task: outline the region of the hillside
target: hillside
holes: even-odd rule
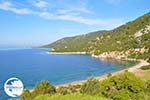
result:
[[[51,44],[45,46],[43,47],[53,48],[55,52],[81,52],[85,51],[86,52],[94,55],[98,55],[100,54],[107,55],[102,53],[114,52],[117,53],[119,52],[119,55],[125,55],[129,57],[142,58],[148,58],[150,49],[150,13],[148,13],[140,17],[133,21],[127,23],[121,26],[109,31],[100,31],[94,32],[84,35],[77,36],[71,37],[67,37],[59,40]]]
[[[148,13],[143,16],[131,22],[128,22],[128,23],[117,28],[108,32],[109,33],[102,35],[104,36],[99,37],[99,40],[97,40],[95,39],[94,41],[89,43],[89,51],[91,52],[93,49],[93,53],[98,54],[105,52],[112,51],[124,51],[135,48],[150,47],[149,43],[150,43],[149,37],[150,35],[150,13]]]
[[[85,51],[87,50],[88,42],[96,38],[97,37],[101,36],[102,34],[106,32],[107,31],[99,31],[95,32],[92,32],[84,35],[80,35],[71,37],[66,37],[52,43],[41,47],[50,48],[56,49],[54,50],[57,52],[76,52],[81,51],[79,52]]]
[[[110,54],[113,58],[112,53],[114,56],[115,57],[117,55],[124,57],[127,56],[133,58],[139,58],[146,59],[150,57],[150,13],[148,13],[143,16],[131,22],[128,22],[128,23],[117,28],[108,32],[109,33],[102,35],[104,36],[99,37],[99,40],[96,39],[91,42],[88,43],[89,47],[87,52],[89,52],[96,55],[102,54],[102,56],[106,56]]]

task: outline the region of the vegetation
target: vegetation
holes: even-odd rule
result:
[[[145,65],[147,66],[143,66],[139,69],[146,70],[150,70],[150,65]]]
[[[91,95],[97,95],[100,91],[100,84],[98,80],[94,78],[89,78],[86,83],[83,84],[80,91],[81,93]]]
[[[73,94],[69,94],[64,96],[64,95],[57,94],[50,96],[52,95],[42,95],[35,98],[34,100],[109,100],[103,97],[95,96],[94,97],[89,95],[85,95],[80,93],[71,93]]]
[[[41,83],[37,84],[33,92],[33,94],[52,94],[56,93],[56,90],[54,86],[52,85],[47,81],[42,81]]]
[[[83,85],[76,85],[74,86],[70,85],[66,87],[60,87],[56,89],[56,88],[47,81],[44,81],[36,85],[34,90],[31,93],[29,90],[25,90],[21,96],[21,100],[101,100],[150,100],[150,83],[149,74],[144,76],[145,78],[135,76],[134,74],[127,71],[123,72],[125,73],[118,74],[114,76],[112,74],[108,74],[108,75],[107,79],[100,81],[93,78],[88,79]],[[129,22],[113,30],[107,31],[99,31],[83,35],[71,37],[64,38],[57,41],[51,44],[42,47],[46,47],[53,48],[55,52],[86,52],[90,54],[93,54],[98,55],[105,52],[110,52],[115,51],[120,52],[126,55],[127,57],[139,59],[144,59],[150,62],[150,13],[148,13],[143,16],[142,16],[131,22]],[[150,69],[150,66],[144,66],[140,68],[144,71],[145,70],[149,73],[147,69]]]
[[[54,51],[57,52],[82,52],[84,51],[88,53],[97,55],[105,52],[109,52],[116,51],[123,52],[124,54],[128,53],[127,56],[131,58],[142,59],[148,59],[149,61],[150,53],[150,13],[148,13],[140,17],[133,21],[127,23],[119,27],[109,31],[101,31],[93,32],[89,34],[71,37],[64,38],[57,41],[51,44],[44,46],[45,47],[54,48]],[[135,35],[139,33],[143,34],[139,36],[138,35]],[[144,51],[141,50],[144,49]],[[140,50],[135,50],[138,49]]]
[[[100,84],[101,87],[100,88],[101,92],[100,93],[106,97],[107,97],[114,100],[144,100],[145,98],[144,89],[143,89],[145,86],[144,80],[143,82],[140,78],[137,77],[133,74],[129,72],[126,72],[119,74],[115,76],[112,76],[107,79],[102,81]]]
[[[21,100],[88,100],[111,100],[109,99],[116,100],[149,100],[150,96],[150,80],[148,80],[144,81],[144,80],[140,78],[135,76],[133,73],[126,71],[125,72],[115,75],[116,76],[111,75],[105,79],[101,81],[98,80],[94,78],[90,78],[82,85],[76,85],[74,86],[70,85],[66,87],[60,87],[56,89],[55,88],[55,87],[51,85],[48,81],[44,81],[35,86],[35,88],[31,93],[29,90],[25,90],[22,95],[21,98]]]
[[[80,88],[82,86],[78,85],[70,85],[66,87],[60,87],[57,89],[57,93],[64,95],[77,92]]]
[[[97,37],[101,36],[102,34],[106,32],[107,31],[98,31],[96,32],[92,32],[84,35],[80,35],[71,37],[66,37],[57,41],[56,41],[53,43],[43,46],[41,47],[47,48],[51,48],[56,49],[53,51],[58,52],[83,52],[87,50],[88,42],[96,38]]]
[[[147,82],[146,80],[146,84],[145,91],[147,100],[150,100],[150,78]]]
[[[34,100],[32,99],[39,95],[49,94],[53,94],[57,92],[56,91],[55,87],[51,85],[48,81],[42,81],[41,83],[37,84],[32,92],[28,91],[30,90],[25,90],[22,95],[20,99],[21,100]]]
[[[32,100],[33,97],[29,90],[24,90],[21,96],[20,100]]]
[[[102,36],[101,36],[99,40],[95,40],[95,41],[89,43],[89,47],[88,52],[90,52],[96,54],[100,54],[104,52],[108,52],[117,51],[124,52],[124,55],[128,50],[129,54],[128,56],[132,58],[138,58],[147,59],[150,55],[149,51],[150,49],[150,31],[149,29],[146,33],[145,31],[148,29],[146,27],[150,25],[150,15],[149,13],[133,21],[119,27],[115,29],[108,32]],[[143,52],[140,52],[140,50],[135,51],[135,49],[140,49],[138,48],[148,49]],[[142,35],[138,37],[134,36],[139,32],[143,34]],[[142,30],[144,31],[141,31]]]

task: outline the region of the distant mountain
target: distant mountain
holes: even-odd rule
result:
[[[92,32],[87,34],[81,35],[70,37],[66,37],[52,43],[41,47],[49,48],[53,48],[56,52],[80,52],[87,51],[88,46],[88,42],[89,42],[93,40],[98,37],[99,37],[103,34],[107,32],[108,31],[102,30],[104,31],[100,31]]]
[[[112,52],[114,51],[126,53],[130,57],[141,58],[145,58],[145,59],[149,57],[150,58],[150,17],[150,13],[148,13],[140,17],[133,21],[127,23],[121,26],[109,31],[99,31],[90,33],[85,35],[81,35],[72,37],[67,37],[59,40],[51,44],[42,47],[44,47],[53,48],[55,52],[86,52],[91,54],[98,55],[107,52]]]

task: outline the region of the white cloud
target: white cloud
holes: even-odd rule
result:
[[[54,15],[48,12],[39,12],[39,14],[38,15],[43,18],[48,19],[54,19],[56,17]]]
[[[56,19],[57,20],[62,20],[71,21],[84,24],[89,25],[97,25],[104,26],[109,27],[107,26],[114,27],[123,23],[123,20],[121,19],[97,19],[89,18],[81,16],[81,12],[86,12],[86,11],[85,7],[84,10],[74,9],[76,8],[66,11],[68,10],[60,10],[59,14],[57,11],[57,13],[53,13],[46,11],[35,11],[28,8],[22,8],[14,7],[16,6],[9,2],[1,2],[0,5],[0,9],[3,10],[12,12],[18,14],[28,14],[38,16],[42,18],[44,18],[50,20]],[[88,14],[88,9],[87,12]]]
[[[81,23],[89,25],[95,25],[102,24],[100,25],[104,24],[102,21],[95,19],[84,18],[80,16],[76,16],[66,15],[61,15],[56,17],[59,19],[66,20],[67,20]]]
[[[58,9],[57,12],[61,14],[74,13],[74,14],[77,13],[75,14],[84,13],[90,14],[93,13],[87,6],[87,5],[85,0],[83,1],[79,1],[79,3],[77,4],[72,4],[74,5],[70,4],[65,4],[63,5],[63,9]],[[65,5],[65,6],[64,7],[64,5]]]
[[[57,10],[57,13],[60,14],[65,14],[69,13],[74,14],[87,13],[89,14],[93,12],[84,7],[71,7],[67,9],[61,9]]]
[[[55,15],[47,12],[43,12],[39,14],[41,15],[40,16],[47,19],[55,19],[64,20],[76,22],[88,25],[94,25],[109,26],[114,27],[119,25],[123,23],[123,19],[109,19],[105,20],[101,19],[95,19],[87,18],[79,16],[69,15]]]
[[[40,1],[42,0],[38,1],[33,3],[36,7],[43,8],[47,7],[48,3],[44,1]]]
[[[14,7],[14,5],[12,3],[8,2],[4,2],[0,3],[0,9],[7,11],[9,11],[13,12],[17,14],[27,14],[36,13],[31,10],[26,8],[18,8]]]

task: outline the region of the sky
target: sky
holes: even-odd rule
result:
[[[88,33],[93,31],[102,30],[108,30],[113,29],[129,21],[131,21],[140,16],[141,16],[150,11],[150,0],[0,0],[0,47],[7,46],[36,46],[48,44],[61,38],[71,36]]]

